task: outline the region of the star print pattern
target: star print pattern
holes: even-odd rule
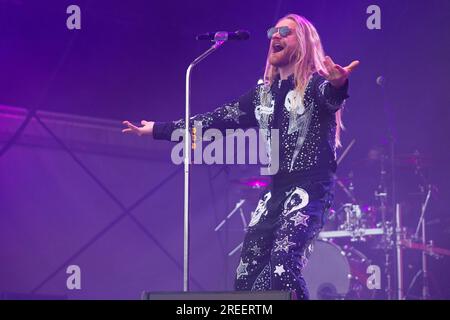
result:
[[[258,275],[255,280],[251,288],[251,291],[262,291],[269,290],[271,287],[271,269],[270,264],[267,264],[263,269]]]
[[[231,119],[232,120],[238,124],[239,124],[239,119],[241,116],[246,114],[246,113],[239,109],[239,104],[237,103],[234,104],[230,106],[230,105],[225,106],[227,113],[223,118],[225,120]]]
[[[289,219],[289,220],[294,221],[294,226],[302,225],[306,227],[308,227],[307,220],[308,222],[309,216],[307,215],[305,215],[300,212],[297,212],[297,214]]]
[[[295,245],[295,243],[289,241],[289,236],[287,236],[283,238],[283,240],[276,241],[276,247],[274,251],[275,252],[280,251],[284,251],[287,253],[289,253],[289,249],[290,247]]]
[[[254,253],[252,254],[257,255],[261,254],[261,248],[259,248],[256,244],[251,248],[249,249]]]
[[[275,268],[274,273],[278,275],[279,276],[280,276],[285,272],[287,271],[284,270],[284,266],[282,265],[276,265]]]
[[[284,190],[272,191],[270,212],[257,224],[251,228],[253,232],[248,232],[244,243],[238,270],[238,278],[235,283],[235,290],[284,290],[295,291],[299,299],[308,299],[308,293],[302,273],[310,255],[313,243],[321,228],[320,211],[323,206],[317,204],[327,202],[329,197],[316,199],[318,193],[314,192],[307,197],[308,191],[300,186],[290,187],[288,195]],[[302,204],[310,204],[299,210],[290,211]],[[319,194],[327,194],[329,189],[323,189]],[[290,213],[286,215],[282,214],[285,209]],[[264,200],[265,193],[259,198]]]
[[[244,263],[242,259],[241,258],[239,265],[237,269],[237,279],[239,279],[244,276],[248,275],[247,266],[248,268],[248,263]]]

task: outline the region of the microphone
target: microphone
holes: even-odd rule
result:
[[[235,32],[218,31],[220,32],[208,32],[210,33],[201,34],[196,36],[196,40],[206,40],[217,41],[238,40],[248,40],[250,36],[249,32],[245,30],[239,30]]]
[[[378,86],[383,87],[385,86],[386,82],[386,80],[384,76],[380,76],[376,78],[376,82]]]

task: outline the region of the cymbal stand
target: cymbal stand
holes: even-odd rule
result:
[[[416,239],[418,239],[418,234],[421,227],[421,238],[424,248],[427,244],[426,233],[426,227],[425,214],[431,195],[432,188],[429,184],[427,194],[425,198],[424,202],[421,207],[421,214],[419,220],[414,237]],[[422,275],[422,300],[426,300],[430,298],[429,282],[428,270],[427,257],[428,253],[424,250],[422,253],[422,262],[420,271]]]
[[[391,252],[393,248],[392,233],[392,224],[386,220],[387,213],[387,209],[388,193],[386,183],[386,175],[387,173],[385,167],[385,157],[386,156],[382,155],[380,165],[380,182],[376,191],[375,192],[375,197],[379,200],[380,204],[381,220],[381,226],[384,232],[380,242],[380,247],[384,250],[385,258],[384,268],[384,272],[386,276],[386,283],[385,292],[388,300],[392,300],[394,296],[393,295],[392,285],[391,264]]]

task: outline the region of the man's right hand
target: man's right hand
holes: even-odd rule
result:
[[[151,135],[153,134],[153,130],[154,122],[152,121],[148,121],[142,120],[141,123],[142,127],[138,127],[132,124],[131,122],[127,121],[123,121],[123,124],[127,126],[127,128],[123,129],[122,132],[125,133],[134,133],[138,135],[138,136],[147,135]]]

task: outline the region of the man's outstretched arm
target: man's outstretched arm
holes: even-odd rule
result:
[[[252,89],[238,99],[230,103],[225,104],[217,108],[213,111],[195,115],[190,118],[190,128],[193,128],[196,123],[201,125],[202,129],[205,130],[212,128],[218,129],[223,132],[227,129],[248,128],[257,126],[257,122],[254,113],[254,101],[256,90]],[[142,120],[140,126],[135,126],[129,121],[122,122],[127,127],[121,131],[127,133],[134,133],[138,135],[151,135],[154,139],[167,140],[171,141],[172,131],[185,128],[184,119],[168,122],[157,122]]]

